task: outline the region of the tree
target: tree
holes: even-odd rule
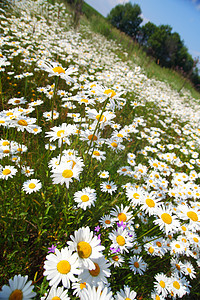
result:
[[[142,21],[142,18],[140,17],[141,13],[141,9],[139,5],[137,4],[133,4],[129,2],[125,4],[124,5],[120,4],[113,8],[110,12],[107,17],[108,21],[114,26],[131,37],[136,38],[137,33],[139,29],[139,27]]]

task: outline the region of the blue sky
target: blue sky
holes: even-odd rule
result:
[[[146,22],[150,21],[157,25],[157,26],[162,24],[171,26],[174,32],[178,32],[183,40],[185,45],[188,49],[188,52],[194,57],[200,57],[200,0],[131,0],[130,2],[139,4],[140,8],[141,6],[143,20]],[[93,7],[103,15],[106,17],[110,10],[118,4],[122,4],[128,2],[128,0],[84,0]]]

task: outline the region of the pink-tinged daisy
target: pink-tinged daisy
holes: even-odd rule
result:
[[[137,299],[136,298],[137,293],[133,290],[130,289],[130,287],[125,285],[124,288],[125,289],[120,289],[120,291],[118,291],[114,298],[116,300],[122,300],[126,299],[131,300]]]
[[[147,264],[142,258],[142,257],[134,255],[134,256],[129,259],[129,265],[131,272],[132,270],[134,274],[138,274],[137,273],[140,275],[143,275],[147,268]]]
[[[40,181],[36,179],[30,179],[32,180],[28,180],[23,183],[22,190],[26,192],[27,194],[31,194],[32,192],[36,192],[41,189],[42,185]]]
[[[79,263],[81,267],[85,268],[90,269],[90,270],[95,269],[95,264],[93,263],[93,259],[96,259],[102,256],[103,256],[102,252],[105,248],[104,246],[100,245],[100,240],[96,237],[98,236],[93,236],[93,232],[91,231],[90,230],[88,226],[87,227],[83,227],[74,232],[74,236],[70,234],[70,239],[71,237],[72,241],[68,241],[67,243],[72,251],[76,251],[78,258]]]
[[[36,293],[32,291],[34,287],[33,285],[32,287],[32,281],[28,281],[27,283],[28,276],[23,277],[20,275],[15,275],[13,279],[9,279],[9,286],[7,285],[3,285],[2,289],[0,292],[0,299],[5,300],[21,300],[25,299],[28,300],[36,296]]]
[[[69,247],[61,248],[60,252],[56,247],[55,252],[56,253],[52,253],[48,254],[44,263],[44,276],[47,276],[47,280],[50,280],[49,285],[52,286],[56,287],[58,286],[61,281],[62,285],[66,288],[70,288],[70,282],[77,282],[77,278],[73,275],[79,275],[80,271],[79,268],[78,270],[79,265],[76,253],[72,254],[72,251],[67,248]]]

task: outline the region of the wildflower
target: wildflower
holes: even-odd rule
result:
[[[163,207],[162,207],[158,209],[156,213],[158,215],[158,219],[153,221],[154,223],[159,225],[162,230],[167,234],[170,232],[170,233],[177,232],[179,228],[180,224],[179,221],[175,218],[177,217],[173,215],[171,210],[170,209],[166,209]]]
[[[108,284],[107,277],[110,277],[111,273],[109,269],[110,263],[106,260],[104,256],[92,260],[95,266],[95,269],[83,269],[83,271],[79,276],[80,281],[85,282],[91,285],[92,286],[96,286],[96,287],[103,282],[104,284]]]
[[[61,164],[56,166],[53,170],[50,171],[54,174],[52,174],[51,177],[53,180],[53,184],[61,184],[61,185],[65,183],[67,188],[69,188],[69,183],[73,181],[73,178],[79,180],[80,168],[76,165],[75,164],[73,168],[73,162],[71,161],[64,163],[63,164],[61,160]]]
[[[98,239],[95,235],[93,238],[93,232],[90,231],[89,227],[83,227],[78,229],[79,230],[74,232],[74,236],[70,234],[70,239],[71,237],[72,241],[68,241],[67,243],[72,251],[76,251],[80,265],[84,268],[91,269],[95,269],[95,265],[92,260],[100,257],[103,256],[102,252],[105,248],[106,247],[100,245]]]
[[[74,196],[74,200],[77,204],[78,202],[78,207],[79,207],[85,210],[93,205],[96,200],[96,192],[95,190],[90,188],[91,187],[87,187],[83,189],[82,190],[82,191],[75,192]]]
[[[77,275],[81,272],[78,269],[79,266],[76,253],[72,254],[72,251],[67,248],[69,247],[61,248],[60,252],[56,247],[55,252],[56,253],[52,253],[48,254],[44,263],[44,276],[47,276],[47,280],[50,280],[49,285],[52,286],[57,287],[59,284],[61,280],[63,285],[66,288],[70,288],[70,281],[74,282],[78,279],[73,275]]]
[[[130,207],[129,206],[125,206],[125,208],[122,203],[121,206],[121,207],[116,206],[116,207],[112,209],[110,213],[113,218],[117,221],[121,222],[125,222],[125,223],[129,221],[132,217],[132,213],[128,211]]]
[[[131,291],[130,287],[125,285],[123,291],[121,288],[120,290],[115,296],[115,300],[121,300],[128,299],[132,300],[136,299],[136,297],[137,293],[133,290]]]
[[[67,137],[76,132],[76,126],[74,125],[63,123],[62,125],[58,127],[56,126],[52,127],[50,132],[46,132],[46,137],[49,138],[50,142],[57,140],[60,140]],[[68,140],[67,142],[69,144],[70,144]]]
[[[57,246],[54,246],[52,243],[52,246],[48,248],[48,253],[55,253],[55,248],[56,250]]]
[[[32,291],[34,287],[30,284],[32,284],[32,281],[28,281],[27,283],[28,276],[22,277],[24,276],[19,275],[15,275],[13,279],[9,279],[9,286],[7,285],[3,285],[2,290],[1,292],[0,290],[0,299],[6,299],[13,300],[20,299],[18,300],[26,299],[28,300],[36,296],[36,293]]]
[[[104,216],[100,218],[99,222],[103,227],[104,228],[112,227],[114,222],[113,218],[109,215],[104,215]]]
[[[114,230],[110,233],[109,234],[109,238],[112,242],[111,247],[114,247],[115,249],[119,248],[121,253],[125,252],[129,252],[129,250],[127,250],[133,246],[132,237],[130,237],[127,230],[121,227],[116,230]]]
[[[156,275],[155,278],[156,281],[154,283],[154,287],[157,293],[163,295],[161,296],[166,297],[169,291],[168,292],[169,279],[164,273],[160,273]]]
[[[101,191],[103,192],[107,192],[112,195],[112,193],[116,191],[117,189],[117,185],[115,185],[113,181],[109,182],[109,181],[105,182],[104,182],[100,184]]]
[[[142,258],[142,257],[134,255],[134,256],[129,259],[129,264],[130,270],[134,272],[134,274],[138,274],[137,273],[140,275],[143,275],[147,268],[147,263],[145,263],[143,259]]]
[[[13,178],[17,172],[17,169],[12,166],[8,165],[7,165],[4,167],[0,166],[0,179],[4,179],[7,180],[9,178]]]
[[[70,297],[69,299],[67,292],[68,294],[68,290],[64,290],[64,287],[59,287],[55,288],[53,285],[50,290],[48,290],[44,297],[41,297],[41,300],[57,300],[55,299],[60,300],[58,299],[63,300],[70,300]]]
[[[80,300],[113,300],[112,296],[112,292],[108,290],[108,288],[107,287],[103,288],[100,286],[98,286],[97,290],[95,286],[91,287],[92,286],[88,285],[87,286],[83,291],[80,296]]]
[[[81,295],[83,291],[83,289],[85,289],[88,284],[86,282],[82,282],[80,281],[78,282],[72,283],[73,295],[76,295],[77,297],[81,297]]]
[[[109,176],[109,172],[104,170],[105,171],[102,171],[98,172],[99,177],[102,178],[108,178]]]
[[[171,293],[175,299],[176,295],[177,296],[181,298],[187,293],[189,294],[190,292],[189,287],[190,287],[189,283],[186,279],[185,277],[171,276],[173,277],[169,278],[169,286],[168,288]]]
[[[32,180],[28,180],[23,183],[22,190],[26,192],[27,194],[31,194],[32,192],[36,192],[41,189],[42,185],[40,181],[36,179],[30,179]]]

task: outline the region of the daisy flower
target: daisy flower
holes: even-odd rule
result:
[[[176,232],[179,230],[180,224],[179,222],[173,214],[171,209],[166,209],[163,207],[158,208],[158,209],[156,213],[158,217],[158,219],[153,221],[156,225],[158,224],[161,230],[163,230],[166,234]]]
[[[46,137],[49,138],[50,142],[61,139],[65,138],[76,132],[76,126],[74,125],[63,123],[62,124],[62,125],[58,127],[56,126],[52,127],[50,132],[46,132]]]
[[[110,265],[110,263],[106,260],[104,256],[97,258],[92,260],[95,266],[95,269],[83,269],[82,273],[79,276],[80,281],[85,282],[91,285],[92,286],[96,286],[96,287],[103,282],[104,284],[108,284],[107,277],[110,277],[111,273],[109,269]]]
[[[134,255],[134,256],[129,259],[129,265],[131,272],[132,270],[134,274],[138,274],[137,273],[140,275],[143,275],[147,268],[147,263],[145,263],[143,259],[142,258],[142,257]]]
[[[130,287],[125,285],[123,291],[121,288],[119,292],[118,291],[114,298],[116,300],[125,300],[123,299],[127,300],[126,299],[132,300],[136,299],[136,297],[137,293],[133,290],[131,291]]]
[[[98,172],[99,177],[102,178],[108,178],[109,176],[109,172],[104,170],[105,171],[102,171]]]
[[[41,297],[41,300],[57,300],[55,299],[60,300],[70,300],[70,297],[69,299],[67,292],[68,294],[68,290],[64,290],[64,287],[60,287],[56,288],[54,286],[48,291],[47,292],[44,297]]]
[[[99,222],[103,227],[104,228],[112,227],[114,223],[113,218],[109,215],[104,215],[104,216],[100,218]]]
[[[106,152],[104,151],[100,151],[100,150],[95,148],[95,149],[92,150],[91,148],[88,153],[93,156],[91,157],[94,158],[101,162],[101,161],[106,159],[106,155],[105,157]]]
[[[109,247],[112,247],[116,249],[119,249],[122,254],[124,251],[129,252],[129,250],[127,250],[133,246],[132,237],[130,237],[129,232],[125,229],[122,228],[124,227],[120,227],[116,230],[114,230],[110,233],[109,234],[109,238],[112,242],[111,246]]]
[[[2,289],[0,292],[0,299],[5,300],[14,300],[18,299],[20,300],[24,299],[28,300],[36,296],[36,293],[32,291],[34,287],[32,285],[32,281],[28,281],[27,283],[28,276],[23,277],[20,275],[15,275],[13,279],[9,279],[9,286],[7,285],[3,285]]]
[[[185,277],[171,276],[173,277],[169,278],[169,288],[168,288],[171,293],[175,299],[177,296],[181,298],[187,293],[189,294],[190,292],[189,287],[190,287],[189,283],[186,279]]]
[[[99,285],[97,289],[94,285],[92,288],[89,284],[83,291],[83,292],[80,296],[80,300],[113,300],[112,293],[112,291],[109,291],[107,287],[106,287],[102,289],[101,285],[100,287]]]
[[[74,201],[79,204],[77,206],[85,210],[93,205],[96,200],[96,193],[95,189],[91,189],[90,187],[85,187],[87,188],[82,189],[82,191],[79,191],[75,192],[74,197]]]
[[[66,288],[70,288],[70,281],[73,282],[77,282],[77,278],[73,275],[79,275],[80,271],[81,270],[78,270],[79,265],[76,253],[72,254],[72,251],[67,248],[69,247],[61,248],[60,252],[56,247],[55,249],[55,253],[50,253],[50,254],[46,256],[46,259],[44,263],[44,276],[47,276],[47,280],[50,280],[49,285],[52,286],[57,287],[62,280],[62,285]]]
[[[87,225],[86,229],[85,227],[80,228],[76,231],[74,232],[74,236],[70,234],[70,238],[73,240],[66,243],[69,245],[70,250],[75,251],[76,251],[78,258],[79,264],[80,262],[81,267],[85,268],[90,269],[90,270],[95,269],[95,265],[92,260],[100,257],[103,256],[102,252],[105,248],[106,247],[100,245],[100,240],[96,237],[98,236],[93,236],[93,231],[92,233]]]
[[[115,185],[113,181],[109,182],[109,181],[105,182],[104,182],[100,184],[101,191],[103,192],[107,192],[112,195],[112,193],[116,191],[117,189],[117,185]]]
[[[113,217],[115,221],[124,222],[128,222],[132,217],[132,213],[128,211],[130,207],[128,206],[124,207],[122,203],[121,206],[121,207],[116,206],[116,207],[112,209],[110,213],[112,217]]]
[[[72,288],[74,291],[73,290],[73,295],[76,295],[77,297],[81,297],[81,295],[84,288],[85,290],[87,283],[85,282],[79,282],[81,281],[73,283],[72,284]]]
[[[18,105],[23,104],[25,104],[27,101],[23,98],[25,97],[20,97],[22,98],[13,98],[9,99],[8,104]]]
[[[26,194],[31,194],[32,192],[36,192],[41,189],[42,185],[40,181],[36,179],[30,179],[32,180],[28,180],[23,183],[22,190],[26,192]]]
[[[4,167],[0,166],[0,179],[4,179],[7,180],[9,178],[13,178],[17,172],[17,169],[15,167],[8,165],[7,165]]]
[[[155,278],[156,281],[154,283],[154,287],[157,293],[163,295],[161,296],[166,297],[169,292],[168,288],[169,284],[169,279],[164,273],[160,273],[156,275]]]
[[[190,230],[194,232],[200,230],[200,211],[196,208],[191,208],[187,205],[180,205],[178,208],[177,215],[183,220],[189,221],[188,227],[189,229]]]
[[[189,261],[184,261],[182,265],[183,265],[183,273],[188,276],[192,279],[196,278],[196,272],[192,264],[193,263],[187,262]]]
[[[114,267],[118,267],[122,266],[123,262],[124,264],[124,257],[119,254],[118,254],[111,256],[109,259],[109,260],[112,266],[113,265]]]
[[[73,181],[73,178],[79,180],[80,168],[76,165],[75,164],[73,168],[73,162],[71,161],[68,162],[64,163],[61,162],[61,164],[56,166],[55,168],[50,171],[54,174],[52,174],[51,177],[53,181],[53,184],[61,184],[61,185],[65,183],[67,188],[69,188],[69,183]]]

